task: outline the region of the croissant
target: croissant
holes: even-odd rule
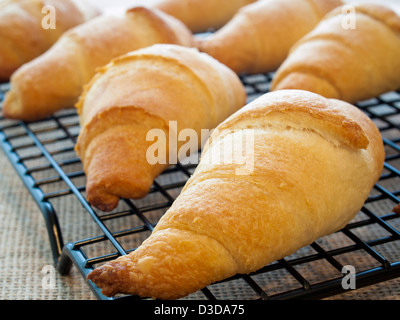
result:
[[[98,73],[86,87],[77,105],[82,128],[76,144],[76,151],[82,160],[87,179],[86,187],[87,199],[92,205],[104,211],[111,211],[117,206],[120,198],[143,198],[149,191],[155,178],[165,169],[193,151],[197,151],[202,145],[202,130],[214,128],[227,117],[246,104],[246,92],[239,78],[228,68],[206,54],[199,53],[197,49],[174,45],[160,44],[135,51],[115,59]],[[153,151],[157,137],[162,141],[163,136],[152,129],[162,132],[166,143]],[[195,133],[199,139],[182,139],[181,132],[189,134]],[[172,142],[174,136],[179,134],[179,141]],[[157,157],[156,153],[163,153],[165,159]],[[158,134],[152,138],[153,132]]]
[[[237,73],[246,73],[251,74],[275,71],[285,59],[290,49],[295,42],[314,28],[325,14],[334,8],[342,4],[341,0],[263,0],[248,5],[240,9],[230,22],[213,34],[207,37],[196,39],[198,48],[212,56],[229,67]]]
[[[152,6],[169,14],[177,18],[187,25],[187,26],[193,33],[204,32],[210,29],[219,29],[229,21],[240,8],[248,4],[255,2],[257,0],[175,0],[160,0]]]
[[[191,46],[193,39],[192,33],[178,20],[156,9],[152,10],[144,7],[135,7],[122,13],[106,14],[91,20],[66,32],[51,49],[41,56],[21,67],[11,78],[11,90],[7,93],[3,106],[3,113],[4,117],[30,121],[39,120],[51,115],[61,109],[73,107],[79,98],[84,86],[96,74],[96,69],[108,63],[111,59],[134,50],[158,43],[168,43]]]
[[[325,97],[340,99],[351,103],[372,98],[389,91],[400,89],[400,17],[388,8],[373,4],[359,4],[354,6],[354,12],[347,12],[345,7],[338,8],[327,15],[315,29],[296,43],[287,59],[277,71],[271,85],[271,90],[292,89],[301,89],[317,93]]]
[[[50,48],[63,33],[69,29],[85,22],[99,14],[98,10],[85,0],[81,1],[67,0],[5,0],[0,2],[0,41],[1,45],[0,56],[0,82],[8,81],[12,73],[25,63],[32,60],[40,55]],[[56,15],[51,21],[48,15],[52,12]]]
[[[384,150],[380,132],[370,119],[357,108],[343,101],[325,98],[310,92],[298,90],[283,90],[266,94],[254,100],[221,123],[211,135],[204,149],[200,163],[176,200],[160,220],[151,235],[135,251],[97,267],[89,273],[88,278],[101,289],[104,295],[130,294],[161,299],[179,299],[212,283],[234,275],[251,273],[268,264],[291,254],[321,237],[337,231],[346,225],[361,208],[374,184],[379,178],[384,164]],[[230,156],[232,150],[245,150],[241,157]]]

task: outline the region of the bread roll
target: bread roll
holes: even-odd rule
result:
[[[177,161],[182,146],[186,144],[186,138],[171,142],[169,137],[179,136],[182,131],[188,129],[195,133],[198,139],[189,139],[190,150],[198,150],[201,145],[201,130],[214,128],[246,103],[246,94],[243,86],[236,74],[214,59],[196,49],[175,45],[160,44],[132,52],[116,59],[99,71],[86,88],[77,106],[80,115],[82,128],[75,149],[82,160],[87,179],[86,193],[88,201],[94,206],[104,211],[111,211],[117,206],[120,198],[142,198],[147,194],[155,178],[164,170]],[[155,152],[148,152],[155,142],[148,134],[152,129],[156,129],[164,135],[165,139],[158,152],[165,156],[164,159],[154,159]]]
[[[88,2],[85,0],[4,0],[0,2],[0,41],[1,45],[0,54],[0,81],[8,81],[12,73],[16,71],[19,67],[39,56],[51,47],[64,32],[97,16],[100,12]],[[55,14],[54,19],[50,21],[47,16],[53,13]],[[51,22],[55,24],[47,26]]]
[[[292,45],[298,40],[313,29],[318,23],[329,11],[342,4],[341,0],[263,0],[248,5],[240,9],[230,22],[221,29],[207,37],[197,39],[197,45],[200,50],[209,54],[238,73],[254,74],[275,71],[286,58]]]
[[[7,93],[3,106],[3,115],[8,118],[32,121],[43,119],[62,109],[72,108],[79,98],[83,90],[83,86],[95,75],[96,69],[108,63],[114,58],[131,51],[158,43],[168,43],[186,46],[192,46],[192,34],[182,22],[158,10],[138,6],[121,13],[103,15],[70,30],[63,35],[51,49],[41,56],[20,68],[11,78],[11,90]]]
[[[356,107],[339,100],[330,100],[306,91],[284,90],[263,95],[238,111],[218,126],[211,136],[204,150],[199,165],[174,203],[161,219],[148,239],[134,251],[96,268],[88,276],[108,297],[121,293],[161,299],[175,299],[183,297],[208,285],[234,275],[251,273],[274,261],[289,255],[319,238],[332,233],[344,227],[362,207],[382,171],[384,160],[384,150],[380,132],[371,120]],[[225,161],[233,148],[246,150],[245,161]],[[242,144],[250,142],[253,136],[252,148],[242,148]]]
[[[294,89],[308,90],[328,98],[340,99],[351,103],[372,98],[389,91],[400,89],[400,18],[395,12],[383,6],[372,4],[358,4],[353,7],[354,11],[345,11],[346,7],[340,7],[328,14],[315,29],[296,43],[287,59],[277,71],[271,84],[271,90]]]

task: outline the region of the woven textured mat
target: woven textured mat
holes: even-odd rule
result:
[[[60,276],[53,268],[53,260],[43,216],[33,200],[2,151],[0,151],[0,282],[0,300],[7,300],[76,300],[96,299],[80,274],[76,269],[72,269],[68,276]],[[72,235],[81,224],[71,221],[69,229]],[[54,274],[54,282],[50,281]]]

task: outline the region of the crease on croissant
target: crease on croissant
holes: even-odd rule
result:
[[[249,265],[248,260],[244,255],[240,254],[241,249],[231,245],[221,237],[219,237],[224,231],[219,232],[216,234],[211,233],[205,228],[200,228],[196,225],[197,219],[195,217],[193,221],[179,221],[179,214],[177,219],[171,218],[168,220],[168,224],[158,224],[155,228],[154,232],[159,232],[163,230],[167,230],[174,229],[189,232],[195,236],[200,235],[218,243],[229,255],[234,264],[236,272],[234,273],[248,273]],[[233,179],[232,177],[220,177],[217,176],[205,179],[196,179],[187,183],[181,193],[183,193],[192,188],[195,188],[211,181],[212,180],[221,181],[230,183],[232,182],[236,183],[238,182],[247,184],[252,187],[256,188],[258,192],[269,198],[273,202],[274,196],[265,190],[265,185],[241,178],[237,179]],[[222,276],[219,280],[225,279]],[[206,172],[202,172],[202,174],[206,174]]]
[[[334,75],[330,71],[323,68],[319,68],[319,66],[314,66],[310,65],[304,66],[300,64],[290,69],[284,70],[274,79],[276,83],[282,82],[289,76],[295,73],[313,77],[326,82],[332,87],[336,94],[334,98],[339,100],[343,99],[343,95],[342,90],[338,84]],[[353,45],[351,41],[344,41],[343,37],[337,35],[331,34],[329,39],[324,38],[326,34],[314,36],[308,39],[309,43],[313,42],[324,41],[336,43],[337,45],[341,45],[345,44],[349,51]],[[291,48],[290,53],[295,51],[296,47],[298,47],[302,42],[300,41]],[[369,56],[364,54],[363,58],[367,58]],[[307,86],[306,82],[303,86]]]
[[[140,108],[129,106],[109,108],[98,115],[94,116],[88,125],[86,125],[80,134],[75,149],[84,166],[84,171],[88,174],[89,178],[86,186],[89,202],[96,207],[103,211],[111,211],[116,207],[121,197],[126,198],[141,198],[145,196],[150,186],[148,181],[144,180],[148,176],[144,176],[137,175],[135,179],[115,173],[113,180],[107,180],[108,175],[103,172],[97,173],[96,168],[97,164],[94,162],[94,169],[91,168],[93,158],[97,158],[97,148],[112,140],[116,133],[126,132],[123,143],[130,146],[133,150],[136,148],[129,139],[129,132],[135,132],[139,124],[137,119],[142,119],[147,118],[147,121],[153,124],[152,126],[157,128],[163,131],[167,137],[169,132],[168,125],[165,120],[155,114],[151,114]],[[157,176],[164,168],[163,166],[155,167],[151,167],[153,175]],[[98,178],[93,178],[93,174],[100,174]],[[114,143],[121,143],[116,137]],[[111,115],[116,114],[121,115],[116,117]],[[136,167],[131,170],[138,170]],[[151,129],[150,125],[147,130]]]
[[[190,225],[182,224],[175,224],[174,227],[160,228],[157,230],[164,230],[168,229],[169,230],[173,229],[190,233],[193,236],[201,236],[219,244],[221,248],[222,248],[227,252],[231,259],[234,265],[234,267],[240,270],[240,264],[235,257],[230,249],[222,242],[216,237],[214,237],[210,235],[205,231],[198,230],[194,230]]]
[[[268,127],[279,128],[289,128],[299,130],[306,130],[318,134],[335,145],[339,144],[332,142],[338,140],[345,145],[359,149],[364,149],[368,147],[369,140],[361,126],[347,116],[342,115],[333,110],[328,110],[309,107],[300,104],[295,106],[288,104],[284,104],[277,103],[270,106],[266,111],[260,112],[254,112],[250,115],[251,121],[249,126],[248,121],[249,114],[245,113],[230,120],[229,119],[219,126],[220,131],[230,127],[229,126],[235,125],[235,130],[246,128],[264,128]],[[285,123],[280,122],[281,116],[285,116]],[[300,123],[295,121],[296,117],[303,119]],[[269,116],[268,121],[263,121],[262,117]],[[240,125],[244,122],[244,126]],[[327,131],[327,133],[322,132]]]
[[[183,72],[190,73],[192,79],[195,79],[197,84],[200,85],[207,99],[210,106],[212,107],[211,114],[213,121],[217,121],[216,110],[216,106],[210,90],[196,72],[195,72],[186,65],[182,63],[175,59],[166,56],[160,55],[156,56],[149,54],[132,55],[128,53],[128,54],[115,58],[112,62],[103,67],[97,69],[97,73],[91,80],[84,88],[83,92],[75,106],[79,115],[81,115],[81,123],[85,124],[86,119],[82,115],[83,104],[87,94],[90,89],[95,82],[102,76],[107,72],[107,70],[116,65],[127,63],[131,62],[135,60],[145,60],[150,61],[156,59],[161,59],[166,62],[175,66],[179,66]],[[110,106],[110,108],[119,107],[117,106]],[[134,106],[128,106],[130,107],[134,107]],[[129,107],[127,106],[123,106],[124,107]],[[97,113],[99,116],[101,115]]]
[[[325,135],[321,129],[314,129],[309,125],[290,123],[290,121],[281,124],[278,119],[266,122],[261,119],[256,117],[252,119],[251,124],[241,124],[240,118],[237,122],[227,122],[225,127],[221,126],[220,131],[217,136],[218,140],[225,139],[229,134],[234,134],[236,130],[257,130],[257,134],[263,134],[282,133],[285,131],[293,131],[304,132],[317,135],[336,148],[352,148],[359,149],[361,153],[369,146],[369,140],[362,128],[355,122],[345,118],[338,121],[337,125],[346,131],[342,136],[339,132],[336,136],[335,132],[330,132]],[[224,166],[224,171],[216,171],[214,166],[210,166],[208,170],[204,169],[193,178],[189,180],[182,190],[182,192],[200,182],[210,179],[221,179],[235,181],[239,181],[257,186],[265,193],[264,188],[269,184],[261,177],[259,178],[255,175],[236,175],[232,178],[232,173],[243,164],[237,163],[233,163],[231,166],[232,171],[228,171],[226,163]],[[203,153],[207,151],[209,144],[213,143],[213,136],[211,136],[204,148]],[[234,123],[235,129],[228,129]],[[283,185],[288,186],[287,180]],[[266,113],[257,117],[265,116]],[[246,122],[245,118],[242,122]],[[270,114],[275,111],[271,111]],[[270,174],[273,175],[272,171]]]
[[[85,163],[85,165],[90,165],[90,159],[85,157],[86,151],[91,142],[103,134],[107,133],[108,130],[115,130],[115,128],[127,126],[132,126],[136,123],[131,120],[134,120],[136,115],[141,114],[142,117],[149,117],[153,119],[155,123],[159,123],[157,128],[163,130],[166,135],[169,133],[169,124],[162,118],[154,114],[147,112],[139,107],[129,106],[120,107],[116,106],[115,107],[109,108],[98,114],[93,117],[89,124],[86,125],[79,137],[79,143],[76,144],[75,149],[77,153]],[[103,130],[105,118],[112,118],[111,114],[119,111],[121,117],[117,123],[110,121],[106,130]],[[127,110],[128,112],[133,116],[127,116]],[[122,110],[124,110],[124,114],[122,114]]]
[[[146,59],[148,61],[155,59],[161,59],[165,62],[181,67],[182,72],[189,73],[191,78],[200,86],[208,102],[208,105],[211,106],[211,116],[214,122],[217,121],[215,102],[209,89],[196,73],[187,66],[174,59],[159,55],[158,56],[142,54],[138,55],[130,55],[128,54],[115,59],[109,64],[98,69],[95,77],[86,85],[82,94],[76,105],[77,112],[80,116],[80,122],[83,127],[78,142],[75,147],[77,154],[83,158],[84,157],[86,148],[93,138],[97,136],[99,132],[93,129],[95,126],[106,118],[112,118],[107,116],[108,112],[115,112],[118,108],[121,112],[123,108],[126,111],[128,107],[136,112],[142,112],[149,116],[154,117],[163,123],[162,128],[167,135],[169,131],[169,123],[157,114],[155,110],[144,110],[141,106],[127,105],[121,106],[111,105],[106,109],[100,112],[96,112],[94,117],[85,118],[83,114],[83,106],[86,96],[93,84],[107,72],[107,70],[116,65],[130,61]],[[127,121],[122,117],[117,119],[123,123]]]
[[[84,160],[85,158],[86,150],[91,141],[101,134],[107,132],[107,130],[114,128],[116,126],[133,125],[132,119],[135,119],[135,115],[140,113],[142,117],[149,117],[153,118],[156,122],[160,123],[159,129],[162,129],[167,135],[168,131],[169,125],[164,119],[153,113],[148,112],[139,107],[131,106],[113,106],[97,114],[91,118],[90,122],[85,125],[82,129],[82,131],[79,136],[79,142],[75,146],[75,150],[80,157]],[[133,115],[130,117],[125,116],[118,119],[118,123],[115,123],[115,119],[111,117],[111,113],[119,112],[122,116],[122,111],[129,111]],[[103,121],[109,121],[108,128],[104,131],[104,125]]]
[[[326,43],[330,42],[334,43],[333,46],[344,46],[348,51],[355,50],[362,50],[365,51],[358,55],[358,59],[363,60],[363,62],[358,62],[368,65],[368,63],[376,64],[374,59],[368,53],[368,48],[364,48],[356,45],[349,39],[341,35],[333,33],[325,33],[323,34],[316,34],[306,38],[308,43],[310,44],[313,42],[318,42],[322,41]],[[297,72],[305,74],[307,73],[314,76],[320,76],[322,80],[328,81],[330,85],[332,85],[338,94],[337,99],[342,99],[343,95],[342,91],[339,86],[337,81],[334,76],[329,70],[325,70],[320,68],[309,66],[307,68],[300,66],[296,68],[292,68],[292,73]],[[300,45],[305,42],[300,40],[291,48],[290,52],[293,52]],[[325,38],[329,35],[329,39]]]

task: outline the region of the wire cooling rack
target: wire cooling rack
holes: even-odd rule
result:
[[[74,145],[80,129],[78,117],[74,109],[60,112],[45,120],[32,123],[27,123],[0,118],[0,142],[3,150],[43,214],[48,233],[55,264],[61,274],[66,275],[75,266],[84,277],[97,266],[135,250],[149,235],[159,219],[171,205],[194,170],[197,162],[180,163],[168,169],[156,179],[148,196],[140,200],[123,199],[115,210],[109,213],[100,212],[90,206],[85,199],[85,177],[80,160],[74,152]],[[211,285],[185,298],[190,299],[224,300],[231,299],[321,299],[345,292],[354,285],[359,288],[395,278],[400,276],[400,216],[392,210],[400,201],[400,92],[391,92],[373,99],[361,102],[357,105],[374,121],[382,133],[386,152],[385,166],[380,180],[375,186],[361,211],[344,229],[320,239],[290,256],[270,264],[254,273],[247,275],[239,275]],[[273,74],[262,74],[242,77],[250,101],[267,92]],[[135,296],[119,296],[112,298],[104,297],[96,286],[88,282],[90,288],[98,299],[140,299]],[[0,103],[9,88],[7,83],[0,86]]]

